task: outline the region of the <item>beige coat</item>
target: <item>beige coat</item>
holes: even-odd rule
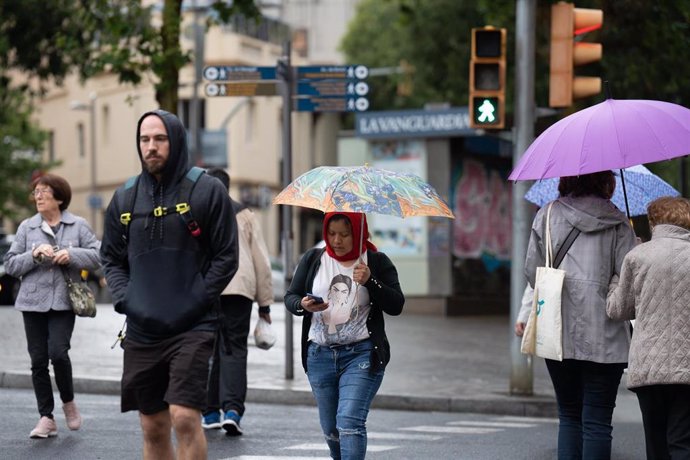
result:
[[[607,313],[612,319],[627,320],[636,319],[629,357],[628,388],[659,384],[690,384],[690,231],[673,225],[658,225],[653,229],[651,241],[638,246],[625,256],[618,285],[613,285],[607,299]]]
[[[272,279],[269,255],[263,238],[261,229],[252,210],[245,208],[236,214],[239,238],[239,264],[237,272],[221,295],[241,295],[257,302],[259,306],[270,306],[273,301]]]

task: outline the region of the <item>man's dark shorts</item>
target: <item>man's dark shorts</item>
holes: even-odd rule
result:
[[[215,333],[206,331],[190,331],[154,344],[140,344],[125,338],[123,345],[124,351],[123,374],[121,388],[121,412],[137,410],[146,415],[151,415],[167,409],[171,404],[205,410],[207,403],[207,382],[209,359],[212,353]]]

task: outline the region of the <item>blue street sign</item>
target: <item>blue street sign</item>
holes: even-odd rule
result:
[[[355,112],[366,111],[369,106],[369,102],[367,98],[363,97],[313,97],[305,98],[295,99],[295,107],[297,111],[320,112]]]
[[[365,96],[369,91],[369,87],[367,83],[362,81],[338,80],[302,80],[297,82],[296,92],[298,95],[317,96]]]
[[[301,66],[297,67],[297,80],[308,79],[334,79],[361,80],[366,79],[370,71],[366,66],[360,65],[346,65],[344,66]]]
[[[88,203],[90,208],[93,209],[101,209],[103,206],[103,200],[101,196],[96,194],[90,194],[88,197]]]
[[[251,80],[274,80],[277,78],[276,73],[276,67],[262,66],[206,66],[203,71],[203,75],[206,80],[213,81],[228,81]]]

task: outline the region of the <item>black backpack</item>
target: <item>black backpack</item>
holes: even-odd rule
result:
[[[204,169],[192,166],[181,183],[177,193],[175,206],[170,208],[159,206],[149,212],[137,214],[133,213],[138,187],[139,175],[131,177],[127,180],[124,186],[124,192],[120,196],[119,208],[123,211],[120,215],[120,221],[123,227],[123,232],[122,237],[127,243],[129,231],[129,223],[135,218],[144,217],[150,215],[161,217],[173,213],[177,213],[183,220],[190,233],[193,237],[198,238],[201,234],[201,229],[192,214],[190,203],[193,190],[201,175],[205,173]],[[180,201],[180,197],[183,197],[183,201]]]

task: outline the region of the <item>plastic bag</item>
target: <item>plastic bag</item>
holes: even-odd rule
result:
[[[259,317],[259,319],[254,330],[255,343],[258,348],[266,350],[270,349],[274,345],[276,341],[276,336],[272,328],[270,323],[263,318]]]

